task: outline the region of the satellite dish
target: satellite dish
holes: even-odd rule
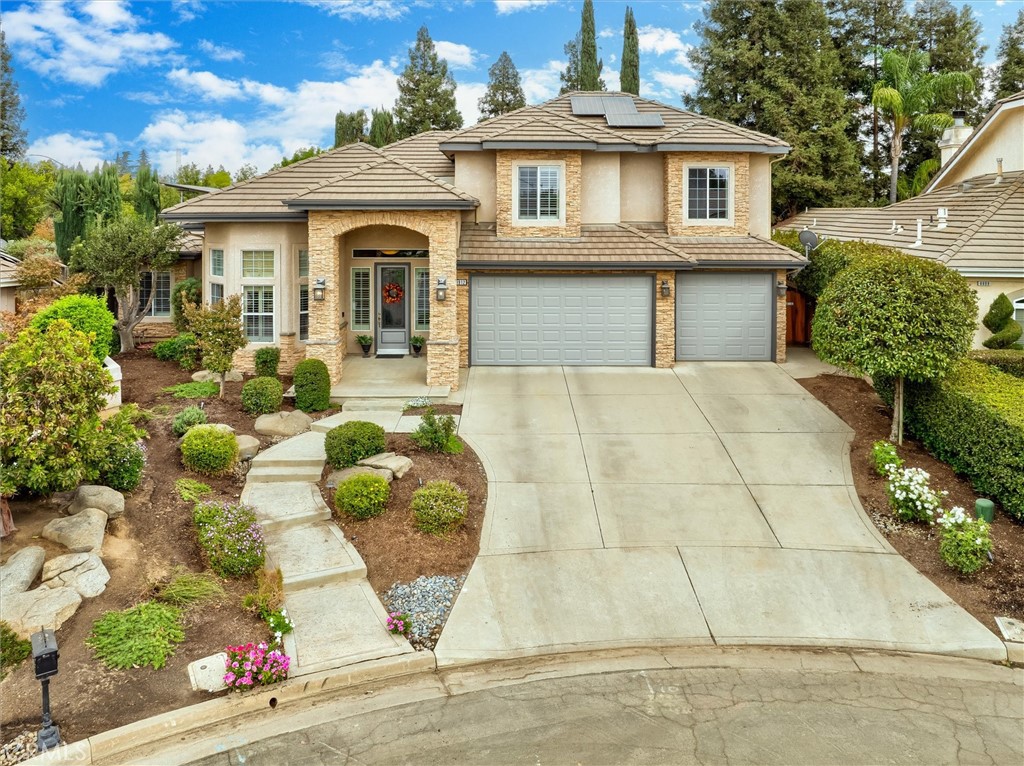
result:
[[[817,246],[819,241],[817,235],[812,231],[806,228],[799,233],[799,240],[802,245],[809,250],[814,250]]]

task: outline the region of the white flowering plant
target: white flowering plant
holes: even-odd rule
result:
[[[947,564],[963,574],[968,575],[975,573],[987,564],[992,545],[989,532],[991,526],[982,519],[970,519],[965,516],[963,520],[953,524],[943,525],[941,533],[940,555]]]
[[[279,645],[282,641],[283,635],[292,632],[294,628],[294,622],[288,617],[286,609],[283,607],[278,610],[269,611],[261,615],[265,620],[273,636],[273,641],[272,646]]]
[[[893,465],[888,472],[887,492],[893,512],[903,521],[916,521],[933,524],[937,516],[942,510],[942,503],[948,492],[933,490],[929,485],[930,474],[920,468],[897,468]]]
[[[900,468],[904,465],[902,459],[898,456],[896,446],[885,440],[881,440],[875,442],[872,446],[872,458],[876,472],[881,476],[887,476],[891,470]]]

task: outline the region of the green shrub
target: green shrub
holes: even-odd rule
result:
[[[185,332],[188,328],[187,321],[183,309],[183,303],[185,299],[194,304],[200,304],[202,300],[202,282],[198,279],[189,277],[174,285],[171,296],[172,310],[172,320],[175,327],[179,332]]]
[[[241,402],[245,411],[251,415],[258,415],[274,413],[280,410],[283,400],[283,387],[280,381],[275,377],[257,377],[246,382],[243,386],[241,394]]]
[[[171,394],[176,398],[199,399],[211,398],[219,394],[220,388],[218,384],[213,382],[199,382],[194,381],[166,387],[162,390]]]
[[[205,572],[197,573],[182,571],[173,576],[170,581],[160,586],[157,590],[157,599],[180,608],[220,599],[226,595],[224,589],[216,579],[210,574]]]
[[[468,509],[468,495],[452,482],[444,480],[430,482],[413,493],[411,505],[416,521],[417,526],[420,530],[436,536],[443,536],[463,525]]]
[[[325,441],[325,450],[328,464],[337,469],[344,468],[355,465],[358,461],[385,451],[386,439],[384,428],[376,424],[364,421],[351,421],[335,427],[327,433]]]
[[[1012,304],[1004,293],[1001,293],[993,302],[982,321],[985,327],[994,333],[982,343],[988,349],[1022,349],[1018,342],[1023,332],[1021,325],[1013,319],[1014,309]]]
[[[1007,514],[1024,522],[1024,408],[1020,404],[1024,399],[1024,381],[975,361],[964,360],[944,380],[931,384],[908,384],[906,424],[932,454],[969,479],[977,492],[1000,503]],[[892,381],[881,377],[875,379],[875,386],[884,401],[892,402]]]
[[[390,494],[390,485],[386,479],[380,476],[368,474],[362,474],[351,477],[340,484],[335,492],[335,502],[337,510],[360,520],[377,516],[383,513]]]
[[[898,456],[895,445],[887,441],[882,440],[874,443],[872,447],[872,454],[875,471],[881,476],[887,476],[890,472],[890,467],[897,470],[903,466],[903,462]]]
[[[421,424],[409,435],[418,445],[431,452],[441,452],[449,454],[461,454],[464,448],[455,433],[457,427],[454,417],[449,414],[437,416],[432,406],[428,407],[421,417]]]
[[[970,351],[969,358],[996,368],[1017,378],[1024,378],[1024,350],[1008,349],[1000,349],[996,350],[980,350]]]
[[[296,407],[305,412],[323,411],[330,407],[330,377],[327,367],[321,360],[313,359],[305,359],[296,366],[293,377]]]
[[[238,446],[234,434],[211,425],[199,425],[192,428],[186,433],[181,445],[182,459],[184,465],[187,469],[203,475],[212,476],[222,475],[231,471],[238,460]]]
[[[93,624],[92,632],[85,642],[94,650],[96,658],[112,669],[128,669],[149,665],[155,669],[160,669],[165,665],[167,657],[174,655],[175,645],[185,640],[180,610],[173,606],[153,601],[148,601],[121,612],[108,611]]]
[[[941,512],[943,498],[949,493],[933,490],[929,484],[930,475],[921,468],[898,468],[892,467],[888,474],[887,492],[891,508],[900,520],[933,524]]]
[[[258,522],[253,508],[239,503],[204,502],[196,505],[193,512],[193,519],[197,529],[199,541],[215,573],[224,578],[245,576],[263,568],[265,561],[265,545],[262,528]]]
[[[212,493],[212,488],[206,484],[190,478],[180,478],[175,481],[175,488],[179,496],[184,502],[194,503],[198,502],[204,497]]]
[[[189,405],[179,412],[175,417],[172,423],[172,430],[176,437],[183,437],[187,431],[194,426],[207,423],[207,417],[203,409],[195,405]]]
[[[254,355],[255,373],[256,377],[266,377],[277,378],[281,352],[278,347],[264,347],[257,350]]]
[[[963,574],[969,575],[979,570],[988,563],[988,555],[992,548],[988,525],[984,520],[968,518],[962,508],[956,508],[939,519],[941,527],[940,556],[950,566]]]
[[[14,667],[31,655],[31,645],[30,641],[22,639],[11,629],[7,622],[0,621],[0,679],[4,676],[6,672]]]
[[[146,450],[142,439],[147,436],[146,432],[136,426],[133,421],[140,415],[137,410],[126,406],[104,422],[97,436],[97,442],[91,457],[92,463],[91,468],[99,483],[122,492],[129,492],[137,488],[140,483],[146,462]]]
[[[55,319],[66,319],[75,330],[94,335],[91,345],[94,357],[102,363],[104,359],[111,351],[114,334],[115,317],[107,308],[102,298],[84,295],[70,295],[57,300],[35,315],[31,322],[31,326],[44,331]]]
[[[200,359],[200,351],[194,335],[190,333],[182,333],[172,338],[161,341],[154,346],[153,351],[155,356],[162,361],[176,361],[184,370],[193,370],[198,368]]]
[[[901,252],[893,248],[863,241],[842,241],[829,239],[823,242],[810,254],[808,265],[793,277],[793,284],[803,293],[817,299],[835,276],[861,257],[873,255],[887,255]],[[778,231],[772,236],[775,241],[803,255],[805,251],[798,238],[800,232],[792,231]]]

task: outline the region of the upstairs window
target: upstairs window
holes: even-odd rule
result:
[[[728,167],[688,167],[686,177],[686,191],[684,205],[686,221],[696,223],[716,223],[727,225],[731,222],[732,217],[730,200],[731,196],[730,176],[732,170]]]
[[[521,165],[516,168],[516,192],[517,220],[521,222],[560,222],[562,218],[562,198],[561,167],[557,165]]]

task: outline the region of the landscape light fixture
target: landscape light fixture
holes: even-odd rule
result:
[[[444,302],[447,297],[447,282],[446,277],[438,277],[436,287],[436,298],[438,302]]]
[[[671,294],[671,290],[669,285],[668,280],[661,280],[660,286],[661,296],[664,298],[669,298]]]
[[[42,727],[37,736],[37,747],[40,752],[56,749],[60,744],[60,728],[53,724],[50,711],[49,688],[49,679],[58,673],[59,654],[54,630],[43,629],[31,635],[30,639],[36,679],[42,683],[42,704],[43,708]]]
[[[325,300],[326,278],[321,277],[315,279],[313,289],[313,300],[320,302]]]

